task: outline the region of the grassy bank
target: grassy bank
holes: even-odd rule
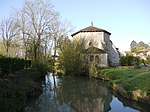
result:
[[[108,68],[110,69],[105,69],[99,70],[99,75],[98,77],[105,80],[108,80],[110,84],[110,88],[111,87],[124,97],[141,102],[148,103],[150,104],[150,69],[143,69],[125,68]]]
[[[0,77],[0,112],[15,112],[20,110],[25,104],[28,99],[31,98],[38,96],[41,94],[42,90],[40,86],[38,84],[39,79],[46,74],[46,72],[43,68],[43,67],[38,65],[31,69],[20,70],[18,71],[2,77]]]

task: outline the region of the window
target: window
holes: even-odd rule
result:
[[[99,55],[96,55],[95,58],[95,62],[99,62],[100,60],[99,59]]]
[[[92,55],[90,55],[90,61],[91,63],[94,59],[94,56]]]

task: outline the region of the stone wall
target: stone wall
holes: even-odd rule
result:
[[[104,34],[105,39],[106,49],[108,50],[109,56],[108,54],[109,60],[110,67],[111,66],[115,66],[119,65],[119,61],[120,57],[118,52],[112,41],[110,39],[109,34],[105,33]]]
[[[101,67],[105,67],[109,66],[108,63],[108,54],[100,54],[100,61],[101,59],[99,66]]]
[[[84,48],[88,48],[89,47],[89,43],[92,42],[93,46],[99,48],[99,49],[103,49],[103,47],[101,43],[102,42],[104,41],[104,33],[102,32],[83,32],[79,33],[72,37],[77,40],[78,39],[84,39],[85,43],[86,43],[86,47]]]
[[[93,46],[106,51],[107,53],[108,51],[108,57],[109,65],[111,66],[115,66],[119,65],[119,58],[120,60],[119,56],[120,57],[118,52],[116,48],[110,39],[110,35],[108,33],[102,32],[81,32],[73,36],[73,37],[75,40],[82,39],[85,41],[85,48],[88,48],[89,47],[89,43],[91,42]]]
[[[89,54],[88,56],[88,60],[89,64],[91,60],[90,61],[90,56],[92,55],[93,56],[93,60],[96,61],[98,62],[96,62],[98,67],[108,67],[109,66],[108,63],[108,54],[107,53],[103,53],[103,54]],[[99,60],[96,59],[97,55],[98,57]]]

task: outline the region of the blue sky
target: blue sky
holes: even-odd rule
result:
[[[150,42],[150,0],[50,0],[51,3],[55,6],[55,10],[59,12],[62,18],[65,19],[69,20],[75,28],[74,32],[75,31],[77,31],[90,25],[91,20],[91,16],[94,24],[94,26],[95,26],[106,30],[112,33],[110,38],[113,42],[117,48],[118,47],[121,51],[128,50],[129,50],[130,44],[132,40],[134,40],[138,42],[140,41],[144,41],[146,43]],[[2,17],[7,17],[12,11],[12,7],[16,8],[20,8],[25,0],[0,0],[0,19],[4,18]]]

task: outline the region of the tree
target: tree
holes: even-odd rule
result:
[[[89,64],[85,63],[86,57],[87,56],[83,54],[85,49],[85,42],[81,41],[74,41],[66,40],[64,44],[62,46],[60,50],[59,59],[58,57],[59,64],[59,68],[67,75],[85,75],[87,73],[88,65]]]
[[[149,45],[144,43],[145,42],[141,41],[137,44],[138,49],[145,49],[149,47]]]
[[[135,40],[133,40],[130,45],[131,52],[139,52],[141,50],[149,48],[149,45],[145,43],[142,41],[141,41],[138,43],[137,44]]]
[[[21,10],[22,11],[18,10],[20,11],[16,11],[16,15],[15,15],[14,19],[16,22],[19,29],[20,35],[19,34],[20,39],[22,54],[22,58],[23,56],[25,60],[29,59],[28,53],[29,51],[29,47],[30,49],[29,44],[31,44],[29,36],[30,38],[30,36],[25,34],[24,32],[29,32],[29,28],[30,30],[28,23],[27,23],[25,15],[23,11]]]
[[[9,19],[3,19],[0,24],[0,37],[2,37],[3,44],[6,52],[6,55],[9,56],[9,50],[13,41],[17,36],[19,32],[18,33],[18,28],[16,22],[11,18],[7,18]]]
[[[30,42],[30,49],[32,49],[32,51],[30,52],[33,57],[34,62],[35,61],[39,61],[41,58],[39,57],[43,57],[43,47],[44,41],[47,36],[49,36],[49,30],[53,21],[57,21],[59,19],[57,19],[59,15],[58,14],[55,10],[54,12],[53,6],[49,3],[42,0],[36,0],[32,1],[26,1],[24,7],[19,11],[20,13],[19,18],[21,18],[16,20],[18,20],[18,24],[20,28],[20,32],[21,31],[24,44],[26,47],[27,42]],[[25,34],[27,38],[27,40],[25,40],[25,39]]]
[[[44,57],[46,61],[47,56],[48,57],[47,53],[49,53],[50,48],[54,49],[54,58],[56,54],[57,40],[61,35],[65,35],[69,32],[68,28],[70,24],[69,24],[65,22],[63,23],[60,19],[59,13],[55,11],[52,4],[50,4],[47,0],[47,2],[43,0],[36,0],[32,1],[26,1],[24,7],[16,13],[18,15],[16,19],[18,21],[18,25],[20,29],[21,35],[23,41],[23,45],[25,48],[25,56],[29,53],[34,61],[42,61]]]
[[[71,31],[69,27],[69,23],[64,23],[64,24],[59,21],[53,21],[51,24],[50,31],[50,35],[52,39],[53,43],[53,52],[54,50],[53,57],[53,68],[55,65],[55,63],[57,51],[59,51],[60,44],[63,44],[63,38],[67,37],[66,34]]]
[[[130,47],[131,51],[135,51],[137,48],[137,44],[135,40],[133,40],[130,45]]]

